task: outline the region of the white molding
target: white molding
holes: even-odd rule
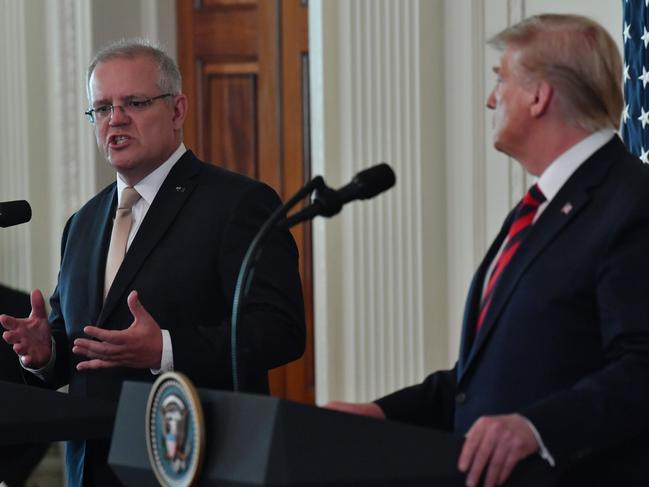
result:
[[[28,95],[25,79],[27,79],[26,54],[27,50],[26,42],[25,3],[8,0],[0,0],[0,25],[2,29],[2,41],[0,47],[0,58],[4,67],[0,76],[0,105],[5,115],[0,119],[0,156],[2,171],[0,182],[0,201],[19,199],[29,199],[29,168]],[[29,225],[21,225],[7,229],[2,229],[0,235],[0,280],[13,286],[27,289],[31,287],[31,249],[30,242],[31,234]]]
[[[48,77],[51,94],[48,100],[49,108],[48,126],[58,128],[48,132],[50,183],[50,207],[51,235],[50,266],[53,284],[55,283],[60,259],[60,248],[58,244],[62,230],[67,220],[95,191],[95,148],[91,127],[83,115],[88,105],[85,88],[85,68],[91,56],[92,40],[91,5],[89,0],[58,0],[46,3],[46,14]]]
[[[333,398],[366,400],[421,379],[432,366],[447,363],[446,292],[446,243],[438,229],[446,228],[444,174],[442,78],[437,68],[443,58],[441,36],[435,37],[443,24],[440,5],[425,1],[395,2],[389,0],[329,1],[310,1],[310,35],[313,174],[322,174],[331,186],[340,186],[360,170],[383,161],[390,162],[397,175],[397,187],[371,201],[349,205],[339,217],[314,223],[314,270],[316,349],[316,395],[318,403]]]

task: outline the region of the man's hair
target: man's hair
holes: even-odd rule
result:
[[[88,67],[86,77],[86,86],[88,98],[90,101],[90,79],[97,65],[113,59],[120,58],[133,59],[137,57],[144,56],[149,57],[158,66],[159,76],[157,84],[162,93],[180,94],[182,87],[181,75],[176,63],[162,48],[143,38],[137,38],[133,39],[123,39],[110,44],[98,51],[95,55]]]
[[[616,45],[609,33],[598,23],[586,17],[575,15],[543,14],[528,18],[504,30],[489,40],[488,44],[500,50],[511,47],[519,51],[511,68],[525,80],[532,81],[542,79],[554,87],[561,112],[567,122],[590,131],[611,127],[618,128],[623,107],[622,85],[622,61]]]

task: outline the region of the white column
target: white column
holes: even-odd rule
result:
[[[50,217],[52,232],[52,244],[50,248],[50,268],[54,283],[60,260],[60,236],[67,219],[77,210],[96,192],[95,171],[96,150],[91,127],[83,114],[88,105],[85,87],[85,68],[92,54],[91,4],[89,0],[56,0],[46,2],[47,60],[49,93],[48,102],[48,130],[47,134],[50,178],[48,186],[50,190]]]
[[[29,143],[27,123],[28,94],[26,87],[27,72],[26,65],[25,3],[11,0],[0,0],[0,28],[1,32],[0,57],[2,64],[0,71],[0,104],[3,114],[0,120],[0,201],[20,199],[29,199]],[[0,281],[27,290],[31,285],[31,264],[30,229],[29,225],[21,225],[11,228],[0,229]]]
[[[371,201],[351,205],[333,220],[315,220],[314,229],[316,360],[317,401],[333,398],[360,400],[372,398],[400,386],[420,380],[430,368],[448,363],[446,309],[446,239],[443,92],[442,8],[440,2],[417,1],[361,0],[353,1],[310,1],[310,47],[312,82],[313,174],[322,174],[332,187],[345,183],[361,169],[380,162],[390,162],[397,176],[397,187]]]

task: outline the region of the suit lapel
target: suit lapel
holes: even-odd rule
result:
[[[106,319],[121,299],[125,299],[125,292],[148,256],[164,235],[172,223],[194,189],[198,181],[197,175],[200,169],[200,161],[188,150],[174,166],[160,188],[139,229],[116,275],[97,321],[97,326],[104,326]]]
[[[617,136],[592,156],[571,176],[534,224],[525,240],[508,265],[496,286],[490,306],[481,329],[471,345],[470,335],[473,331],[479,307],[479,298],[468,296],[471,301],[466,304],[469,310],[464,317],[473,320],[464,322],[462,358],[466,357],[458,374],[458,382],[472,364],[497,324],[499,317],[515,290],[517,284],[533,261],[561,232],[580,212],[590,201],[590,189],[601,183],[613,162],[615,152],[620,141]],[[496,252],[500,247],[503,230],[492,247],[476,276],[478,280],[472,288],[472,293],[481,293],[484,274],[495,255],[493,246],[499,242]],[[465,341],[469,346],[465,347]]]
[[[491,263],[494,259],[503,243],[515,212],[512,210],[503,224],[499,233],[487,252],[474,276],[470,286],[464,311],[460,352],[458,364],[458,377],[460,377],[464,369],[475,338],[474,332],[477,321],[485,277]]]
[[[105,266],[112,227],[112,221],[116,206],[116,184],[113,184],[112,188],[106,192],[100,203],[96,231],[90,230],[91,238],[95,241],[89,246],[90,254],[88,260],[88,275],[95,277],[87,281],[88,288],[86,294],[89,300],[89,308],[92,312],[91,316],[97,316],[102,308],[105,270]]]

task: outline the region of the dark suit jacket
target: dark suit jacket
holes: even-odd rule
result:
[[[15,487],[24,485],[31,472],[39,462],[48,448],[48,444],[34,444],[28,445],[0,447],[0,480],[5,482],[11,487]],[[31,308],[29,294],[0,285],[0,314],[6,314],[17,317],[25,317],[29,315]],[[24,383],[22,372],[17,356],[13,351],[11,345],[7,344],[4,340],[0,340],[0,381],[4,381],[16,383]]]
[[[169,330],[172,342],[174,369],[190,377],[197,387],[231,389],[230,312],[237,275],[244,254],[255,233],[280,202],[275,192],[264,184],[201,162],[188,150],[171,170],[150,207],[102,305],[105,262],[116,203],[116,184],[111,184],[80,209],[67,223],[62,240],[62,259],[57,287],[50,301],[52,308],[50,319],[56,344],[55,387],[69,383],[70,394],[117,401],[124,380],[154,381],[155,377],[148,370],[120,368],[86,372],[77,372],[75,366],[82,359],[71,354],[72,340],[83,335],[82,328],[89,323],[111,329],[126,329],[133,321],[126,299],[130,290],[137,290],[142,304],[164,329]],[[267,371],[301,357],[305,343],[304,311],[298,267],[298,251],[288,231],[277,231],[270,236],[257,268],[239,329],[240,384],[243,390],[268,393]],[[88,441],[86,448],[85,479],[93,478],[92,485],[117,485],[105,466],[107,444]]]
[[[563,485],[649,485],[649,448],[640,444],[649,429],[649,168],[628,153],[617,136],[598,151],[573,174],[538,219],[503,274],[479,335],[473,335],[485,272],[505,239],[511,214],[475,274],[466,302],[460,355],[454,370],[431,374],[424,383],[397,392],[377,401],[389,418],[465,433],[479,416],[518,412],[531,420],[557,463],[557,470],[563,473]]]

